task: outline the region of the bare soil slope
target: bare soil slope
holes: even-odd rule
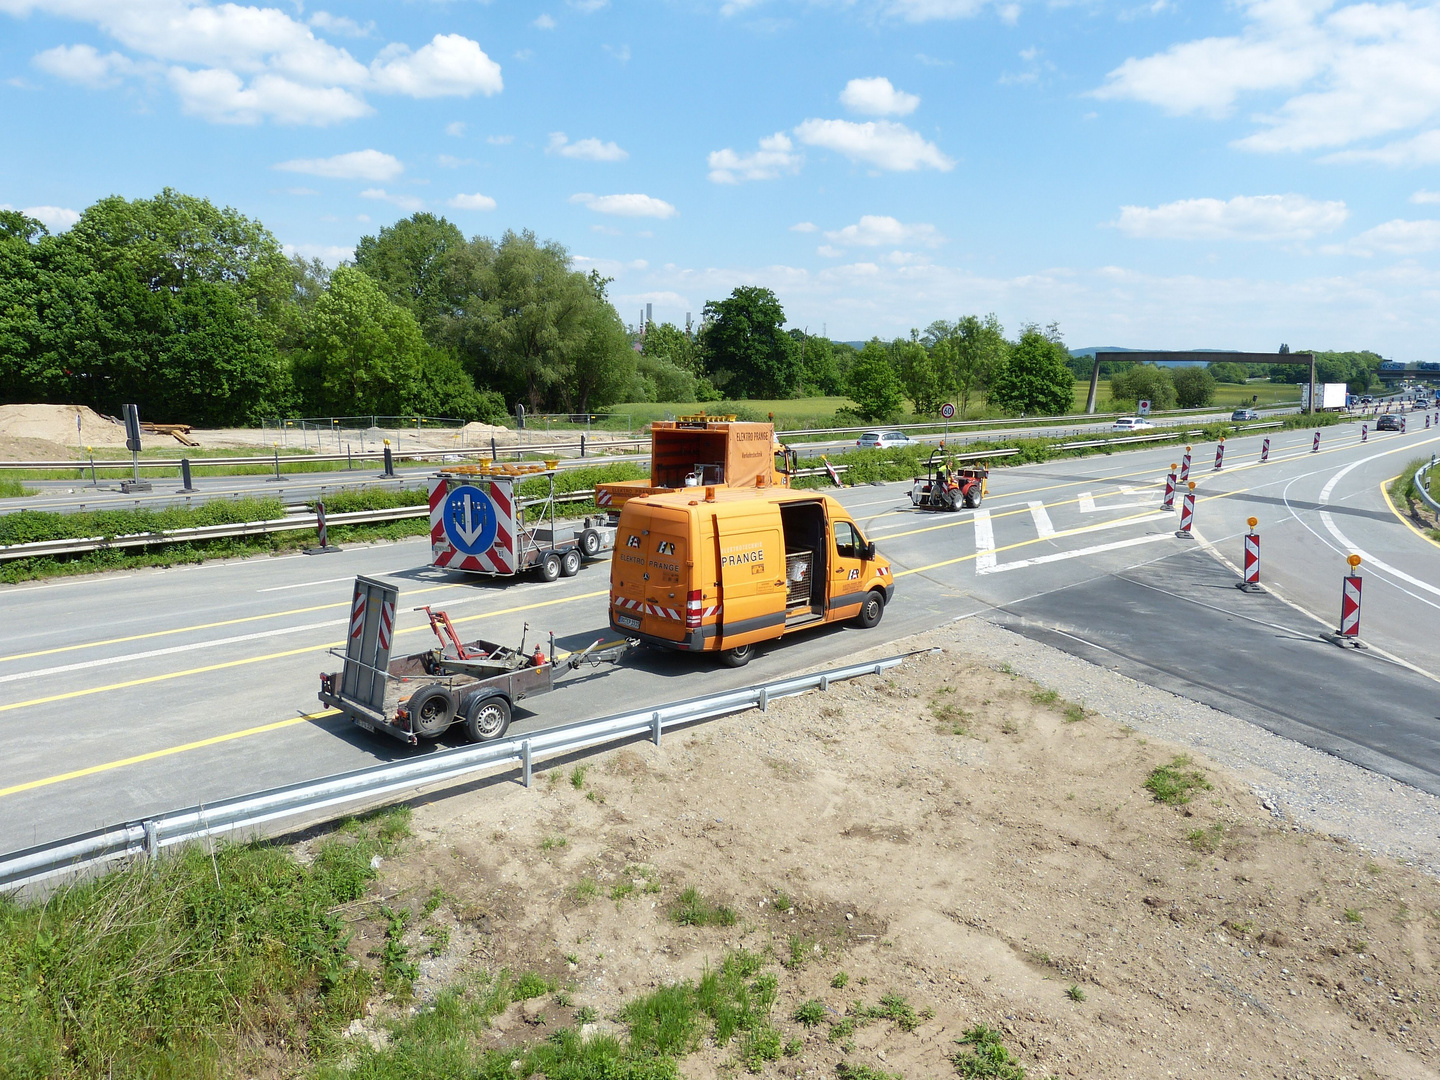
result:
[[[530,791],[506,781],[419,808],[412,852],[383,866],[381,891],[390,905],[445,901],[410,930],[416,950],[448,928],[448,946],[423,964],[417,992],[423,999],[470,967],[538,969],[569,987],[569,1002],[514,1005],[492,1032],[497,1047],[542,1037],[586,1007],[605,1018],[636,994],[697,974],[731,948],[770,949],[781,963],[776,1023],[801,1051],[763,1066],[767,1075],[832,1076],[841,1060],[910,1078],[955,1076],[956,1039],[978,1022],[997,1028],[1031,1076],[1432,1077],[1439,1075],[1440,883],[1421,871],[1275,819],[1241,780],[1199,757],[1178,771],[1200,770],[1205,782],[1181,806],[1159,803],[1144,784],[1182,751],[1056,699],[1026,680],[964,658],[965,623],[924,637],[948,651],[917,657],[895,672],[818,693],[608,754],[577,774],[567,762],[543,771]],[[731,928],[680,927],[666,913],[688,886],[739,913]],[[922,1019],[913,1032],[887,1020],[835,1028],[856,1000],[873,1006],[885,992],[903,995]],[[686,1077],[735,1075],[735,1046],[709,1046],[680,1065]],[[360,921],[354,950],[374,964],[383,942],[383,924]],[[798,1003],[814,997],[828,1006],[824,1023],[805,1027],[790,1018]],[[379,1002],[367,1032],[396,1004]]]

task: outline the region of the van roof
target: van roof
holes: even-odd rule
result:
[[[629,500],[626,505],[651,505],[670,508],[686,508],[693,502],[702,505],[766,502],[778,504],[806,501],[818,501],[829,497],[823,491],[802,489],[798,490],[777,487],[755,488],[733,488],[718,486],[714,487],[714,500],[706,500],[706,487],[698,486],[669,492],[655,494]]]

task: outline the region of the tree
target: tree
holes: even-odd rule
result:
[[[413,315],[389,299],[373,280],[356,268],[341,265],[331,277],[328,292],[316,302],[307,326],[307,350],[298,367],[298,382],[309,409],[320,415],[398,415],[408,410],[409,398],[417,385],[426,348]]]
[[[987,387],[992,372],[1003,365],[1008,349],[1002,325],[993,312],[982,321],[975,315],[966,316],[955,322],[936,320],[925,332],[941,362],[949,365],[951,381],[959,396],[961,418],[965,418],[970,398]]]
[[[411,312],[431,345],[443,343],[450,322],[462,316],[480,296],[478,277],[486,251],[485,246],[471,247],[458,227],[442,217],[423,212],[380,229],[378,236],[363,236],[356,247],[355,265],[377,282],[390,299]]]
[[[667,322],[659,324],[652,324],[647,327],[642,339],[642,356],[662,359],[680,370],[699,375],[701,366],[701,354],[699,346],[692,335]]]
[[[1244,385],[1248,378],[1247,365],[1230,362],[1219,362],[1209,364],[1207,369],[1217,383],[1236,384]]]
[[[781,398],[793,395],[800,385],[800,351],[782,329],[785,318],[783,309],[772,291],[759,286],[740,286],[726,300],[707,302],[704,308],[706,325],[701,336],[709,370],[716,385],[730,397]]]
[[[898,339],[891,346],[897,358],[901,382],[918,415],[937,415],[951,388],[951,373],[948,366],[919,340],[919,332],[913,330],[910,342]]]
[[[1176,389],[1170,369],[1147,363],[1130,365],[1128,370],[1119,371],[1112,375],[1110,381],[1110,395],[1115,408],[1134,409],[1140,400],[1150,400],[1152,410],[1161,411],[1173,409],[1176,403]]]
[[[788,332],[801,358],[800,392],[807,396],[843,394],[845,381],[838,359],[835,343],[826,338],[807,334],[801,329],[793,329]]]
[[[886,348],[877,338],[870,341],[860,353],[849,374],[848,394],[855,402],[862,419],[869,422],[886,420],[898,413],[903,400],[901,382]]]
[[[1198,408],[1209,404],[1214,398],[1216,379],[1207,369],[1198,367],[1183,367],[1173,372],[1172,377],[1175,388],[1177,404],[1181,408]]]
[[[1058,327],[1053,324],[1043,332],[1035,325],[1024,326],[1020,339],[991,374],[989,399],[1006,410],[1025,414],[1055,415],[1073,409],[1074,376],[1067,366],[1068,353],[1060,337]]]

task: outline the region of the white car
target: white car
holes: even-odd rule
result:
[[[884,449],[910,446],[915,442],[902,432],[896,431],[873,431],[863,433],[857,441],[857,447],[868,449]]]
[[[1113,423],[1112,431],[1129,433],[1151,429],[1155,427],[1148,420],[1138,416],[1128,416],[1119,418]]]

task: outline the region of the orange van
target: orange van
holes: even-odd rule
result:
[[[823,493],[785,489],[733,489],[712,487],[629,499],[621,510],[611,571],[610,622],[615,631],[654,646],[686,651],[717,653],[721,662],[736,668],[750,661],[756,644],[798,629],[852,619],[863,628],[877,625],[894,591],[892,570],[840,503]]]

